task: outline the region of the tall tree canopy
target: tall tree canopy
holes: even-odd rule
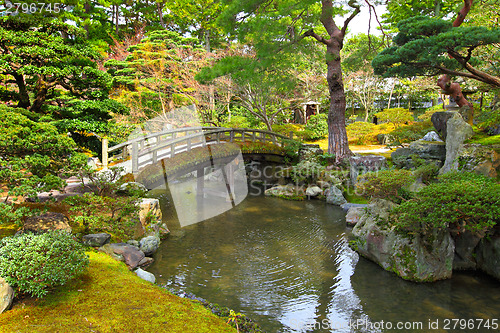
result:
[[[263,68],[267,68],[284,59],[280,54],[287,53],[294,55],[304,55],[314,41],[326,47],[325,61],[327,66],[326,74],[330,99],[330,105],[328,115],[329,141],[328,152],[336,155],[336,163],[350,155],[345,126],[345,110],[346,104],[342,73],[340,52],[343,46],[349,23],[360,11],[360,4],[354,0],[341,4],[328,0],[312,0],[293,2],[279,0],[267,1],[260,0],[244,1],[235,1],[229,0],[224,2],[227,6],[220,16],[219,21],[228,33],[234,33],[241,42],[252,46],[256,56],[251,61],[256,62]],[[239,69],[235,66],[231,69],[224,63],[224,72],[215,66],[214,72],[222,75],[241,70],[241,62]]]
[[[439,87],[447,94],[452,96],[460,106],[467,106],[469,110],[469,121],[472,121],[472,104],[465,99],[458,84],[450,82],[452,77],[457,76],[478,80],[494,87],[500,87],[500,78],[485,71],[485,64],[477,55],[484,47],[500,42],[500,29],[496,27],[472,26],[461,26],[472,5],[472,0],[466,0],[456,19],[452,22],[440,19],[422,16],[409,18],[398,23],[399,32],[393,40],[395,45],[382,51],[372,62],[375,72],[386,77],[396,76],[409,77],[420,75],[432,76],[442,74],[438,81]]]

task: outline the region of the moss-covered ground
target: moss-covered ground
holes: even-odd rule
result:
[[[123,263],[116,261],[101,253],[89,252],[90,265],[86,273],[66,285],[55,290],[43,299],[24,298],[16,302],[12,309],[0,315],[0,333],[21,332],[122,332],[126,333],[145,332],[237,332],[231,326],[198,303],[172,295],[163,289],[141,279],[129,271]]]

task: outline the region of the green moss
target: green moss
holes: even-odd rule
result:
[[[344,194],[345,198],[349,203],[362,204],[368,204],[369,202],[369,200],[364,197],[356,195],[353,188],[345,192]]]
[[[1,332],[170,332],[235,332],[235,330],[198,303],[177,297],[154,285],[139,278],[128,270],[124,264],[116,261],[103,254],[90,252],[90,267],[85,274],[48,295],[43,300],[27,298],[17,302],[10,311],[3,313],[0,317]]]
[[[473,138],[466,142],[469,143],[484,145],[491,145],[500,144],[500,135],[491,136],[479,135],[475,135]]]
[[[0,239],[4,237],[10,236],[15,234],[19,227],[15,224],[9,224],[5,225],[5,224],[0,226]]]
[[[407,278],[412,279],[412,280],[416,277],[417,269],[415,262],[416,255],[414,250],[407,245],[405,245],[394,255],[398,260],[399,264],[402,268]]]

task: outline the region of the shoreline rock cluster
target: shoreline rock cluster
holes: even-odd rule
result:
[[[404,279],[416,282],[431,282],[451,278],[454,270],[480,270],[500,281],[500,233],[496,232],[492,237],[481,239],[467,232],[459,235],[452,235],[448,232],[434,232],[431,245],[418,235],[405,235],[397,232],[387,223],[390,211],[397,205],[389,201],[381,199],[376,199],[364,208],[353,207],[348,210],[346,218],[347,225],[353,226],[349,243],[352,248],[361,255],[376,263],[386,270],[394,273]]]

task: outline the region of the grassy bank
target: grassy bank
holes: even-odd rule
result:
[[[90,266],[86,273],[65,286],[59,288],[43,299],[26,298],[14,304],[12,309],[0,315],[0,332],[126,332],[235,332],[237,331],[199,304],[173,295],[159,287],[142,280],[128,270],[124,264],[116,261],[103,254],[90,252]]]

